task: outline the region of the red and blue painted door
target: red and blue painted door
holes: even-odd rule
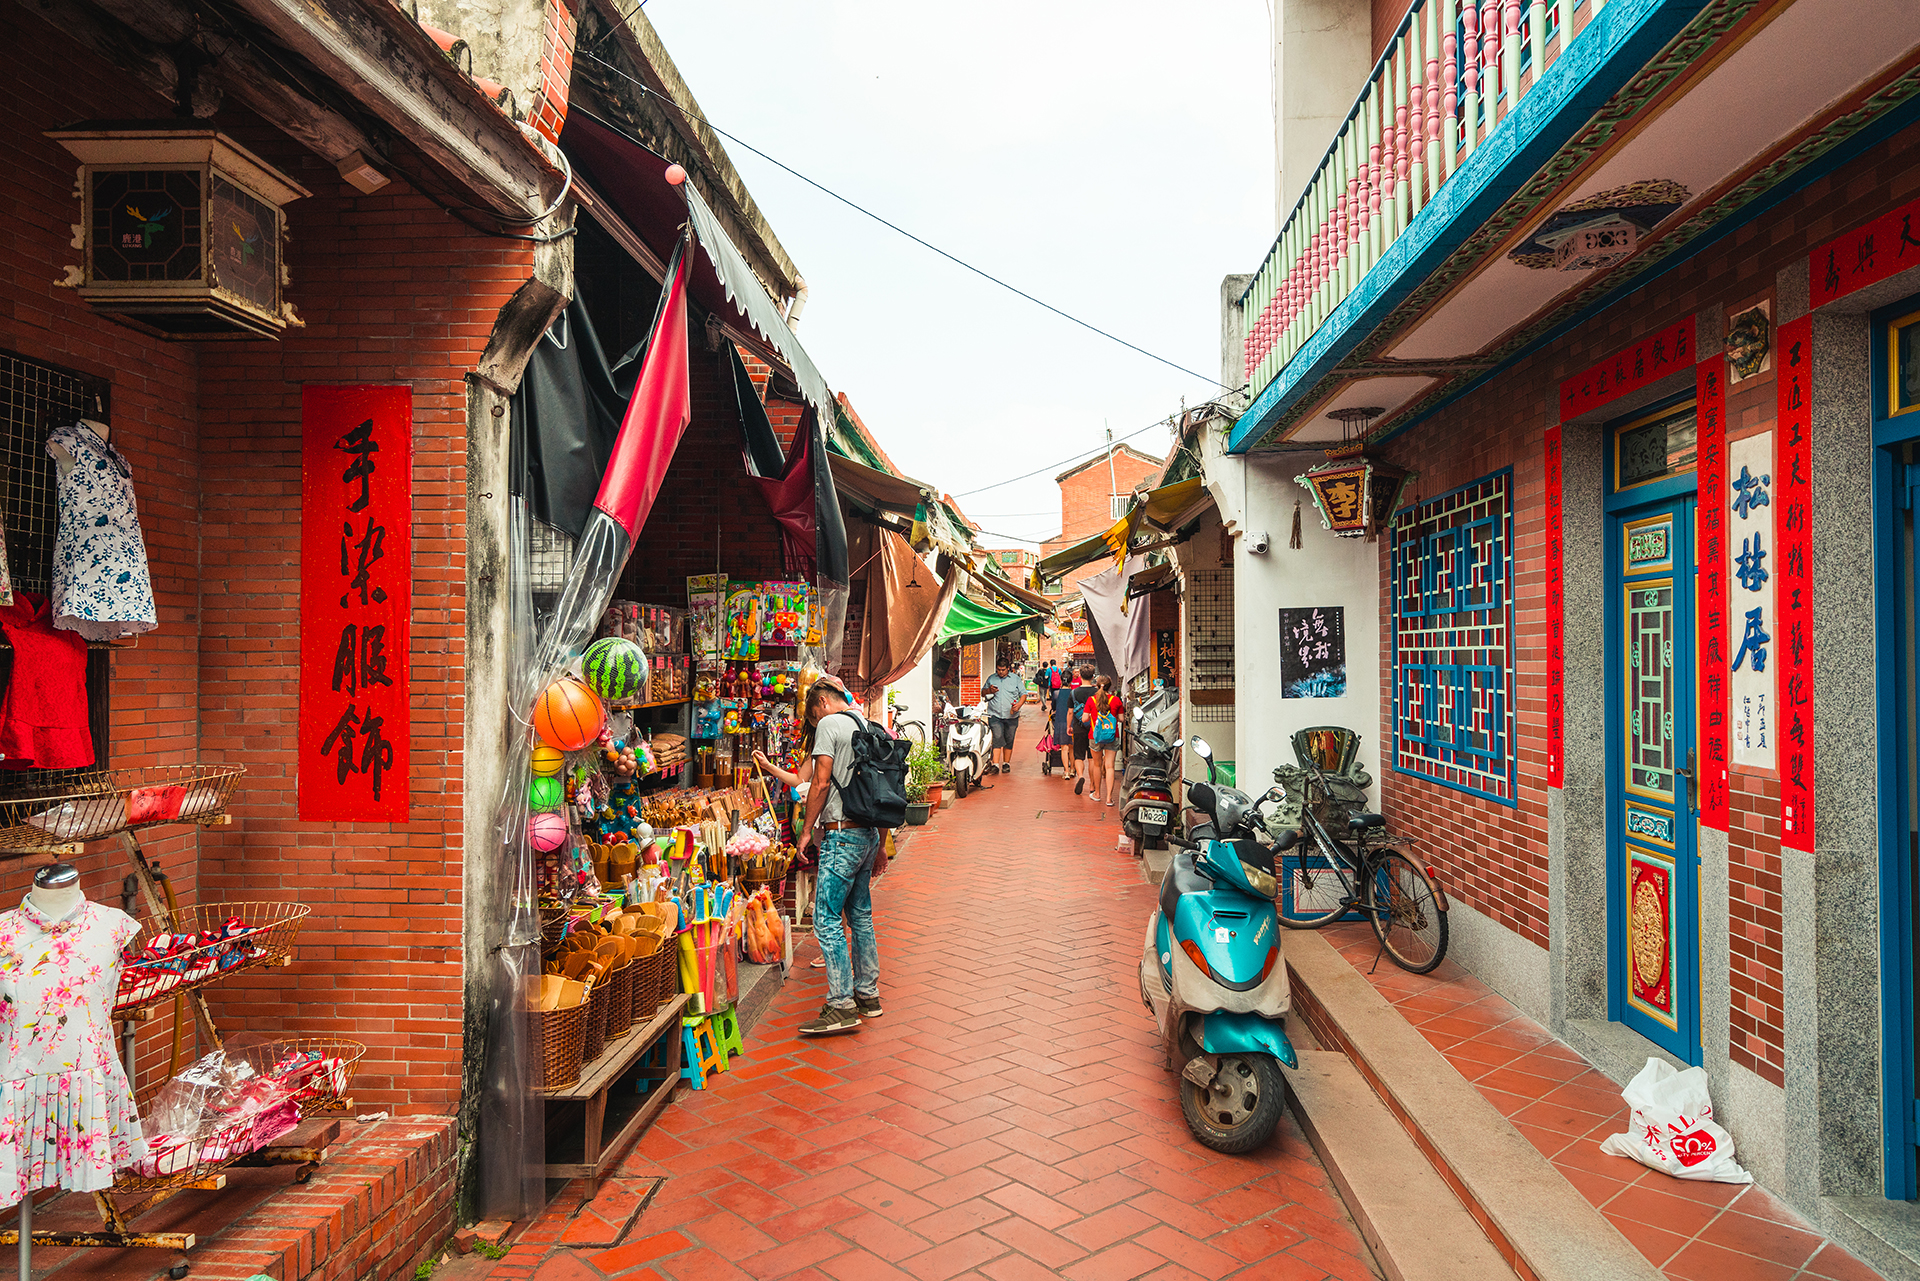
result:
[[[1699,1062],[1699,936],[1697,834],[1700,771],[1695,729],[1695,654],[1694,499],[1685,495],[1620,510],[1610,515],[1607,578],[1611,596],[1607,657],[1614,670],[1609,685],[1609,900],[1614,1017],[1686,1062]]]

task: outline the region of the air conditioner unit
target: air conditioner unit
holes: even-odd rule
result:
[[[283,298],[284,205],[311,193],[214,129],[167,122],[87,123],[47,133],[80,159],[78,195],[84,205],[76,246],[83,251],[83,265],[69,268],[69,280],[91,307],[135,328],[171,339],[272,338],[299,321]]]

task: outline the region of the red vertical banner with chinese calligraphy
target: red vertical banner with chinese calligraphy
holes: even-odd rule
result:
[[[1564,590],[1562,544],[1562,428],[1557,424],[1546,431],[1544,449],[1545,554],[1547,651],[1547,786],[1564,788]]]
[[[1774,649],[1780,734],[1781,845],[1810,853],[1814,846],[1814,709],[1811,502],[1811,316],[1780,326],[1775,355],[1778,400],[1775,445],[1774,491],[1776,606],[1781,635]]]
[[[302,396],[302,505],[298,817],[304,821],[406,822],[409,816],[409,671],[411,580],[411,388],[403,386],[306,386]]]
[[[1727,832],[1730,747],[1728,679],[1728,631],[1727,456],[1724,355],[1703,359],[1696,369],[1698,546],[1696,552],[1698,590],[1698,723],[1700,727],[1701,759],[1699,770],[1701,825]]]

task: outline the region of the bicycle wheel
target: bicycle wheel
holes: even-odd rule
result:
[[[905,721],[898,726],[897,737],[917,744],[923,744],[928,741],[925,727],[917,721]]]
[[[1275,863],[1280,882],[1276,905],[1280,925],[1293,929],[1315,929],[1343,915],[1358,895],[1355,870],[1346,857],[1337,851],[1324,851],[1315,844],[1302,844],[1280,856]]]
[[[1448,926],[1445,912],[1425,871],[1402,853],[1388,852],[1376,856],[1368,881],[1369,919],[1378,938],[1395,963],[1414,974],[1430,973],[1444,958],[1448,944]]]

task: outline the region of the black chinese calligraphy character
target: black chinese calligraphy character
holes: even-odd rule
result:
[[[1665,338],[1658,338],[1653,342],[1652,353],[1653,364],[1657,368],[1667,362]]]
[[[375,801],[380,800],[382,787],[381,775],[393,767],[394,745],[383,737],[384,717],[373,715],[370,708],[362,726],[363,739],[359,771],[369,779]]]
[[[1899,246],[1897,257],[1904,257],[1905,249],[1910,246],[1920,249],[1920,239],[1916,239],[1912,231],[1911,222],[1913,216],[1910,212],[1902,215],[1902,223]]]
[[[1687,360],[1688,333],[1684,328],[1675,333],[1674,359],[1678,362]]]
[[[1788,363],[1790,368],[1798,368],[1801,364],[1803,341],[1797,340],[1790,345]]]
[[[1840,282],[1836,259],[1837,250],[1830,249],[1827,258],[1823,282],[1826,293],[1831,294],[1838,289]]]
[[[342,607],[346,606],[353,591],[359,590],[362,605],[369,601],[384,602],[388,597],[383,588],[371,585],[371,570],[374,564],[384,557],[385,527],[370,518],[363,535],[355,542],[352,522],[343,522],[343,535],[341,541],[341,574],[351,574],[348,593],[341,597]]]
[[[1804,661],[1806,644],[1804,621],[1797,617],[1790,621],[1788,628],[1788,644],[1793,661],[1797,665]],[[1790,682],[1796,682],[1801,678],[1797,675],[1792,677]]]
[[[363,687],[370,689],[376,685],[392,686],[393,682],[387,671],[388,657],[385,650],[385,625],[369,625],[363,628],[349,622],[343,626],[334,661],[332,689],[339,692],[344,688],[351,698]]]
[[[1745,630],[1740,647],[1731,665],[1731,670],[1739,670],[1750,654],[1752,658],[1750,670],[1755,673],[1764,673],[1767,656],[1767,646],[1772,637],[1764,630],[1762,608],[1756,608],[1745,612]]]
[[[333,754],[335,743],[339,743],[339,752],[337,760],[337,782],[344,785],[349,774],[357,770],[353,757],[354,742],[359,730],[360,720],[358,712],[350,703],[347,708],[320,747],[320,754],[324,756]]]
[[[1762,544],[1762,535],[1756,534],[1749,538],[1743,538],[1741,552],[1736,559],[1736,576],[1744,588],[1750,592],[1758,592],[1770,576],[1764,565],[1766,554]]]
[[[1873,268],[1876,251],[1874,234],[1868,231],[1859,241],[1856,251],[1856,262],[1853,268],[1853,274],[1858,275]]]
[[[334,444],[334,448],[352,456],[353,460],[342,474],[342,483],[349,485],[359,481],[359,494],[348,504],[348,510],[354,512],[362,511],[370,501],[369,482],[376,469],[373,457],[381,448],[373,438],[373,419],[367,419],[349,431]]]

